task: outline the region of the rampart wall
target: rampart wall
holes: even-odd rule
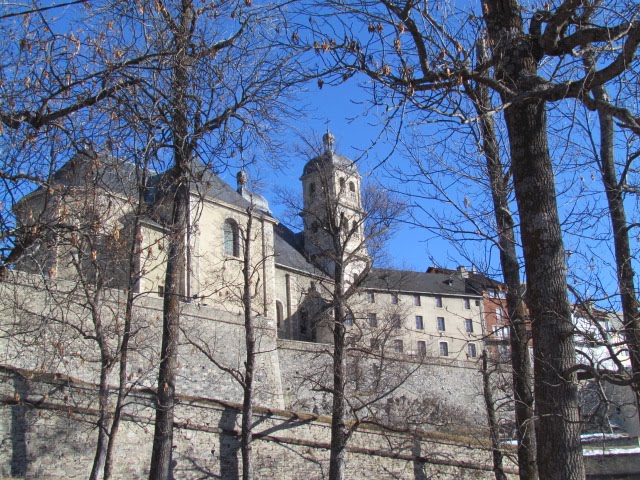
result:
[[[87,478],[90,469],[95,435],[95,386],[59,375],[43,374],[0,367],[0,475],[24,478],[72,479]],[[347,457],[347,479],[492,479],[491,454],[486,443],[473,437],[440,433],[408,435],[385,433],[379,429],[362,427],[351,439]],[[239,405],[181,395],[176,410],[173,472],[175,479],[216,478],[231,480],[240,478],[239,425]],[[326,478],[328,469],[330,424],[328,417],[261,408],[255,411],[255,477],[284,480],[304,478],[310,480]],[[119,433],[115,479],[146,479],[153,431],[153,393],[147,389],[136,389],[131,393],[124,421]]]
[[[2,409],[0,413],[0,474],[39,478],[86,478],[90,466],[95,432],[95,390],[100,364],[99,348],[94,339],[97,315],[107,336],[107,352],[116,352],[122,335],[125,297],[119,290],[108,290],[97,308],[91,309],[86,295],[73,283],[46,284],[41,278],[12,272],[10,280],[0,283],[0,349]],[[485,421],[477,366],[473,363],[429,358],[366,356],[354,349],[349,361],[351,400],[366,424],[399,424],[411,431],[428,432],[429,436],[418,440],[407,435],[391,435],[362,427],[351,441],[348,463],[349,478],[491,478],[490,455],[482,441]],[[177,390],[181,398],[177,413],[178,428],[175,441],[176,478],[237,478],[239,461],[239,410],[243,391],[227,369],[240,369],[244,361],[244,329],[240,316],[202,304],[184,303],[182,307],[179,367]],[[325,478],[328,464],[329,420],[322,416],[330,411],[330,397],[326,388],[331,377],[331,346],[277,339],[274,321],[258,317],[258,366],[256,381],[257,478]],[[162,323],[162,298],[148,295],[137,297],[133,314],[128,383],[133,392],[120,436],[118,458],[128,459],[119,466],[118,478],[144,478],[151,449],[153,392],[156,381]],[[117,367],[115,363],[109,380],[113,389],[116,385]],[[459,433],[475,432],[476,439]]]

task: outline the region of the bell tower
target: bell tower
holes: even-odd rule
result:
[[[363,269],[368,259],[365,243],[361,191],[361,179],[356,166],[351,160],[335,152],[335,137],[328,130],[323,137],[323,153],[307,162],[301,178],[304,198],[302,215],[304,223],[304,235],[305,249],[311,260],[328,274],[333,276],[336,262],[342,262],[347,280],[351,279]]]

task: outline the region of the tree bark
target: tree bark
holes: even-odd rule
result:
[[[251,259],[251,243],[253,212],[249,207],[244,244],[243,281],[243,301],[245,328],[246,357],[244,379],[244,390],[241,433],[241,446],[243,470],[243,480],[251,480],[253,476],[252,447],[253,389],[255,363],[255,333],[252,308]]]
[[[531,313],[534,351],[535,398],[538,421],[536,432],[538,465],[540,478],[564,480],[583,479],[585,475],[580,438],[581,426],[575,373],[567,373],[575,363],[575,353],[572,324],[567,292],[565,255],[556,201],[554,175],[547,139],[545,101],[532,101],[528,103],[511,105],[504,112],[509,137],[515,193],[521,220],[521,235],[527,278],[527,302]],[[497,60],[496,77],[517,91],[527,91],[534,87],[537,63],[524,31],[518,2],[514,0],[483,0],[484,15],[493,49],[493,58]],[[505,104],[510,99],[503,97]]]
[[[487,417],[491,440],[492,447],[493,469],[496,480],[507,480],[503,466],[503,457],[502,452],[499,447],[498,428],[495,415],[495,407],[488,368],[487,353],[485,349],[482,354],[483,396],[487,413]]]
[[[599,165],[605,190],[612,227],[616,265],[617,280],[620,293],[623,318],[623,331],[631,362],[633,377],[633,384],[638,412],[640,412],[640,307],[636,294],[629,236],[629,227],[627,223],[622,186],[617,177],[614,158],[614,126],[613,117],[603,109],[599,109],[598,114],[600,129],[600,160]],[[600,86],[593,89],[593,94],[596,100],[608,103],[609,99],[604,87]]]
[[[107,451],[108,441],[109,436],[108,433],[108,398],[109,394],[108,381],[108,374],[110,370],[102,359],[100,375],[98,399],[99,403],[99,416],[97,424],[98,434],[94,459],[90,476],[90,480],[98,480],[103,474]]]
[[[480,117],[479,123],[483,142],[483,150],[486,161],[496,222],[501,266],[504,281],[507,287],[506,301],[509,318],[513,393],[515,405],[515,421],[517,430],[519,475],[522,480],[536,480],[538,476],[534,420],[534,403],[532,385],[533,374],[528,345],[530,337],[525,320],[525,309],[520,278],[520,267],[517,256],[514,229],[514,222],[508,202],[508,193],[493,118],[490,114],[491,104],[488,88],[479,83],[472,93],[474,106]],[[478,62],[486,61],[486,53],[481,43],[479,49]]]
[[[122,339],[120,346],[118,392],[109,436],[104,469],[104,480],[109,480],[113,472],[113,459],[124,403],[127,393],[128,346],[131,338],[134,296],[136,285],[140,278],[140,267],[138,257],[140,253],[142,236],[140,221],[144,208],[144,186],[146,182],[146,164],[142,170],[142,180],[139,186],[138,195],[138,202],[136,208],[128,261],[128,273],[124,321]]]
[[[334,323],[333,380],[330,464],[329,469],[329,480],[345,480],[345,465],[346,447],[349,435],[345,420],[346,410],[345,388],[346,382],[346,371],[345,332],[344,320],[345,316],[344,291],[344,266],[341,261],[335,261],[334,280],[333,305]],[[340,233],[336,233],[333,240],[336,244],[341,244]],[[342,245],[336,245],[335,250],[339,253],[342,249]]]
[[[185,269],[185,254],[189,209],[191,153],[194,147],[190,142],[187,114],[188,110],[187,99],[188,73],[190,61],[188,52],[191,34],[190,30],[193,16],[193,7],[190,2],[184,0],[174,35],[176,50],[173,67],[173,78],[170,95],[171,109],[171,128],[174,162],[169,191],[173,193],[172,202],[172,213],[169,236],[169,248],[166,271],[165,292],[163,307],[163,331],[159,373],[158,378],[154,438],[149,477],[150,480],[167,480],[171,478],[172,446],[176,379],[180,315],[180,300],[184,294]]]

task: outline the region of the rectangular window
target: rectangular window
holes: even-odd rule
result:
[[[399,298],[398,294],[394,293],[392,293],[391,296],[391,304],[398,304],[399,300]]]
[[[503,312],[501,307],[497,307],[496,310],[496,322],[498,323],[502,323],[503,321]]]
[[[391,315],[391,324],[392,328],[396,329],[400,329],[402,323],[400,315],[396,314],[392,314],[394,315]]]
[[[445,321],[444,317],[437,317],[437,330],[443,332],[441,331],[445,331]]]
[[[420,295],[416,294],[414,296],[414,306],[421,306],[421,299]]]
[[[442,296],[438,295],[435,296],[435,301],[436,307],[443,307],[443,303]]]
[[[449,355],[448,348],[448,343],[446,342],[439,342],[439,350],[440,356],[444,356],[445,357]]]
[[[479,308],[480,304],[480,300],[475,300],[475,306],[478,306]]]
[[[376,351],[380,349],[380,340],[377,338],[373,338],[371,339],[370,340],[370,349]]]
[[[472,319],[465,319],[465,329],[466,333],[473,333],[473,324]]]
[[[158,296],[160,297],[164,297],[164,286],[160,285],[158,287]]]
[[[367,294],[368,299],[368,303],[375,303],[375,293],[372,291],[368,291]]]
[[[415,317],[416,323],[416,329],[420,330],[424,330],[424,327],[423,316],[417,316]]]
[[[393,341],[394,349],[395,352],[398,353],[402,353],[403,351],[403,340],[401,340],[397,339]]]
[[[377,316],[376,313],[368,313],[367,316],[368,323],[370,327],[374,327],[374,328],[378,326]]]
[[[348,327],[353,326],[353,318],[350,314],[346,314],[344,319],[343,324]]]
[[[464,307],[465,309],[469,309],[471,308],[470,299],[468,298],[464,298]]]
[[[505,361],[509,359],[510,357],[510,351],[509,346],[501,344],[498,347],[500,360]]]
[[[477,351],[476,344],[474,343],[469,343],[467,346],[467,351],[468,357],[472,358],[476,358],[477,356]]]
[[[308,328],[308,315],[305,309],[300,312],[299,325],[299,330],[300,334],[307,334]]]
[[[418,341],[417,344],[417,354],[422,357],[424,357],[426,354],[426,342],[424,341]]]

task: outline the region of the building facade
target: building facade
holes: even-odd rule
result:
[[[334,151],[334,138],[328,131],[324,138],[324,153],[306,162],[301,178],[303,194],[301,214],[304,226],[302,232],[293,232],[274,217],[265,198],[248,189],[245,172],[238,173],[236,188],[232,188],[203,165],[194,163],[191,170],[191,191],[186,245],[186,270],[180,292],[184,301],[219,307],[232,314],[241,314],[244,249],[250,249],[254,314],[273,320],[277,338],[323,343],[332,342],[331,291],[336,260],[332,244],[337,232],[344,243],[346,289],[366,270],[367,275],[350,301],[347,332],[350,344],[394,354],[418,357],[433,356],[464,360],[476,358],[483,347],[483,295],[470,289],[466,277],[459,272],[417,272],[375,268],[375,262],[368,255],[363,206],[362,180],[355,163]],[[133,253],[141,275],[134,286],[139,295],[163,296],[171,212],[170,172],[144,172],[147,178],[143,185],[139,168],[89,153],[76,155],[55,174],[52,189],[40,189],[21,199],[15,210],[22,231],[44,229],[48,231],[27,247],[17,269],[56,278],[70,279],[82,274],[92,281],[100,280],[110,287],[123,288],[127,280],[128,240],[137,234],[141,246]]]

